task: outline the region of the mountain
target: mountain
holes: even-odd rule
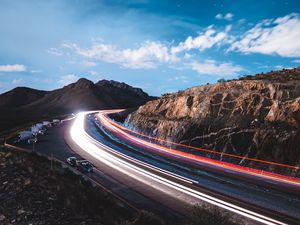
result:
[[[136,88],[131,86],[124,83],[119,82],[110,80],[110,81],[106,80],[102,80],[95,84],[102,89],[101,90],[111,97],[115,101],[117,105],[121,105],[124,103],[128,104],[128,106],[124,106],[123,108],[129,108],[131,104],[132,105],[143,105],[145,102],[155,98],[151,97],[140,88]]]
[[[124,83],[104,80],[97,83],[96,84],[89,80],[82,78],[76,82],[59,89],[51,91],[43,91],[27,88],[16,88],[10,91],[0,95],[0,131],[1,131],[15,127],[25,123],[59,115],[85,110],[109,109],[116,108],[130,108],[139,106],[154,98],[151,97],[140,89],[132,87]]]
[[[37,100],[43,97],[47,93],[46,91],[36,90],[31,88],[23,87],[18,87],[1,95],[0,96],[0,107],[17,107],[23,105],[29,104],[29,103]]]
[[[288,70],[274,71],[269,73],[243,77],[239,80],[225,81],[214,84],[194,87],[186,90],[171,94],[167,94],[156,100],[150,101],[127,117],[125,124],[131,128],[155,137],[222,152],[251,157],[295,165],[300,165],[300,67]]]

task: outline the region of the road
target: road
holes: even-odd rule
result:
[[[192,171],[183,164],[178,164],[173,159],[151,154],[138,147],[128,146],[128,143],[120,141],[122,135],[117,137],[110,133],[99,120],[95,123],[95,117],[89,118],[83,113],[78,115],[74,122],[68,121],[58,128],[51,129],[36,145],[36,150],[58,158],[62,160],[71,155],[88,159],[96,166],[96,172],[90,176],[138,208],[142,208],[157,213],[168,220],[176,219],[188,214],[192,205],[207,202],[218,206],[227,211],[234,213],[236,220],[244,220],[249,223],[278,224],[296,224],[299,215],[300,197],[293,194],[271,189],[241,180],[223,176],[205,171]],[[66,146],[65,140],[70,145]]]
[[[103,187],[111,191],[114,195],[118,196],[131,206],[131,205],[135,208],[146,210],[154,213],[170,221],[180,221],[185,217],[180,212],[182,212],[184,207],[187,210],[184,205],[180,205],[176,210],[172,209],[165,205],[163,205],[144,194],[145,193],[136,191],[136,187],[138,187],[145,190],[146,194],[152,192],[151,188],[145,185],[140,185],[130,178],[124,177],[120,177],[118,173],[88,154],[76,145],[70,138],[69,131],[73,123],[73,119],[69,121],[66,121],[59,125],[54,126],[46,131],[45,135],[38,136],[38,141],[34,147],[34,151],[60,160],[65,162],[67,157],[74,156],[80,159],[86,159],[93,163],[94,167],[94,172],[86,175],[98,183]],[[26,148],[33,151],[33,145],[22,144],[18,144],[17,147]],[[167,202],[171,205],[175,205],[175,202],[170,202],[168,198],[164,199],[161,195],[161,201]]]

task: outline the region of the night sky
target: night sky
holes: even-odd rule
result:
[[[214,1],[136,0],[123,1],[101,0],[64,0],[44,1],[40,0],[22,1],[0,0],[0,94],[17,86],[27,86],[39,89],[51,90],[76,81],[81,77],[96,81],[103,79],[111,79],[125,82],[131,85],[141,87],[150,94],[157,95],[203,84],[216,82],[220,78],[231,79],[242,75],[300,66],[300,0],[286,1],[244,1]]]

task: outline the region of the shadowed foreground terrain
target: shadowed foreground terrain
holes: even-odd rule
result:
[[[90,182],[75,174],[67,168],[63,168],[61,164],[53,162],[51,167],[51,161],[34,153],[17,152],[4,149],[0,149],[0,224],[88,224],[141,225],[146,224],[157,225],[170,224],[150,212],[142,211],[138,215],[125,205],[106,192],[99,188],[93,186]],[[212,224],[227,225],[234,224],[229,221],[228,216],[221,214],[219,210],[213,207],[205,208],[196,207],[191,210],[191,214],[189,218],[186,222],[178,221],[178,224],[194,225],[199,224],[205,225]]]
[[[79,176],[74,174],[68,169],[64,168],[57,163],[53,163],[53,168],[51,171],[51,162],[46,158],[33,154],[5,151],[1,151],[0,154],[0,184],[0,224],[65,224],[115,224],[121,221],[132,220],[134,215],[129,209],[123,206],[108,194],[100,189],[92,186],[90,182],[86,181]]]

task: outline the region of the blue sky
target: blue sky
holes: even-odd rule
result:
[[[231,79],[241,75],[300,66],[300,0],[282,1],[245,1],[229,1],[129,0],[62,0],[44,1],[40,0],[22,1],[0,0],[0,94],[17,86],[27,86],[40,89],[51,90],[75,81],[81,77],[85,77],[93,81],[104,79],[111,79],[125,82],[131,85],[140,87],[152,95],[158,95],[179,90],[198,85],[216,82],[219,78]]]

